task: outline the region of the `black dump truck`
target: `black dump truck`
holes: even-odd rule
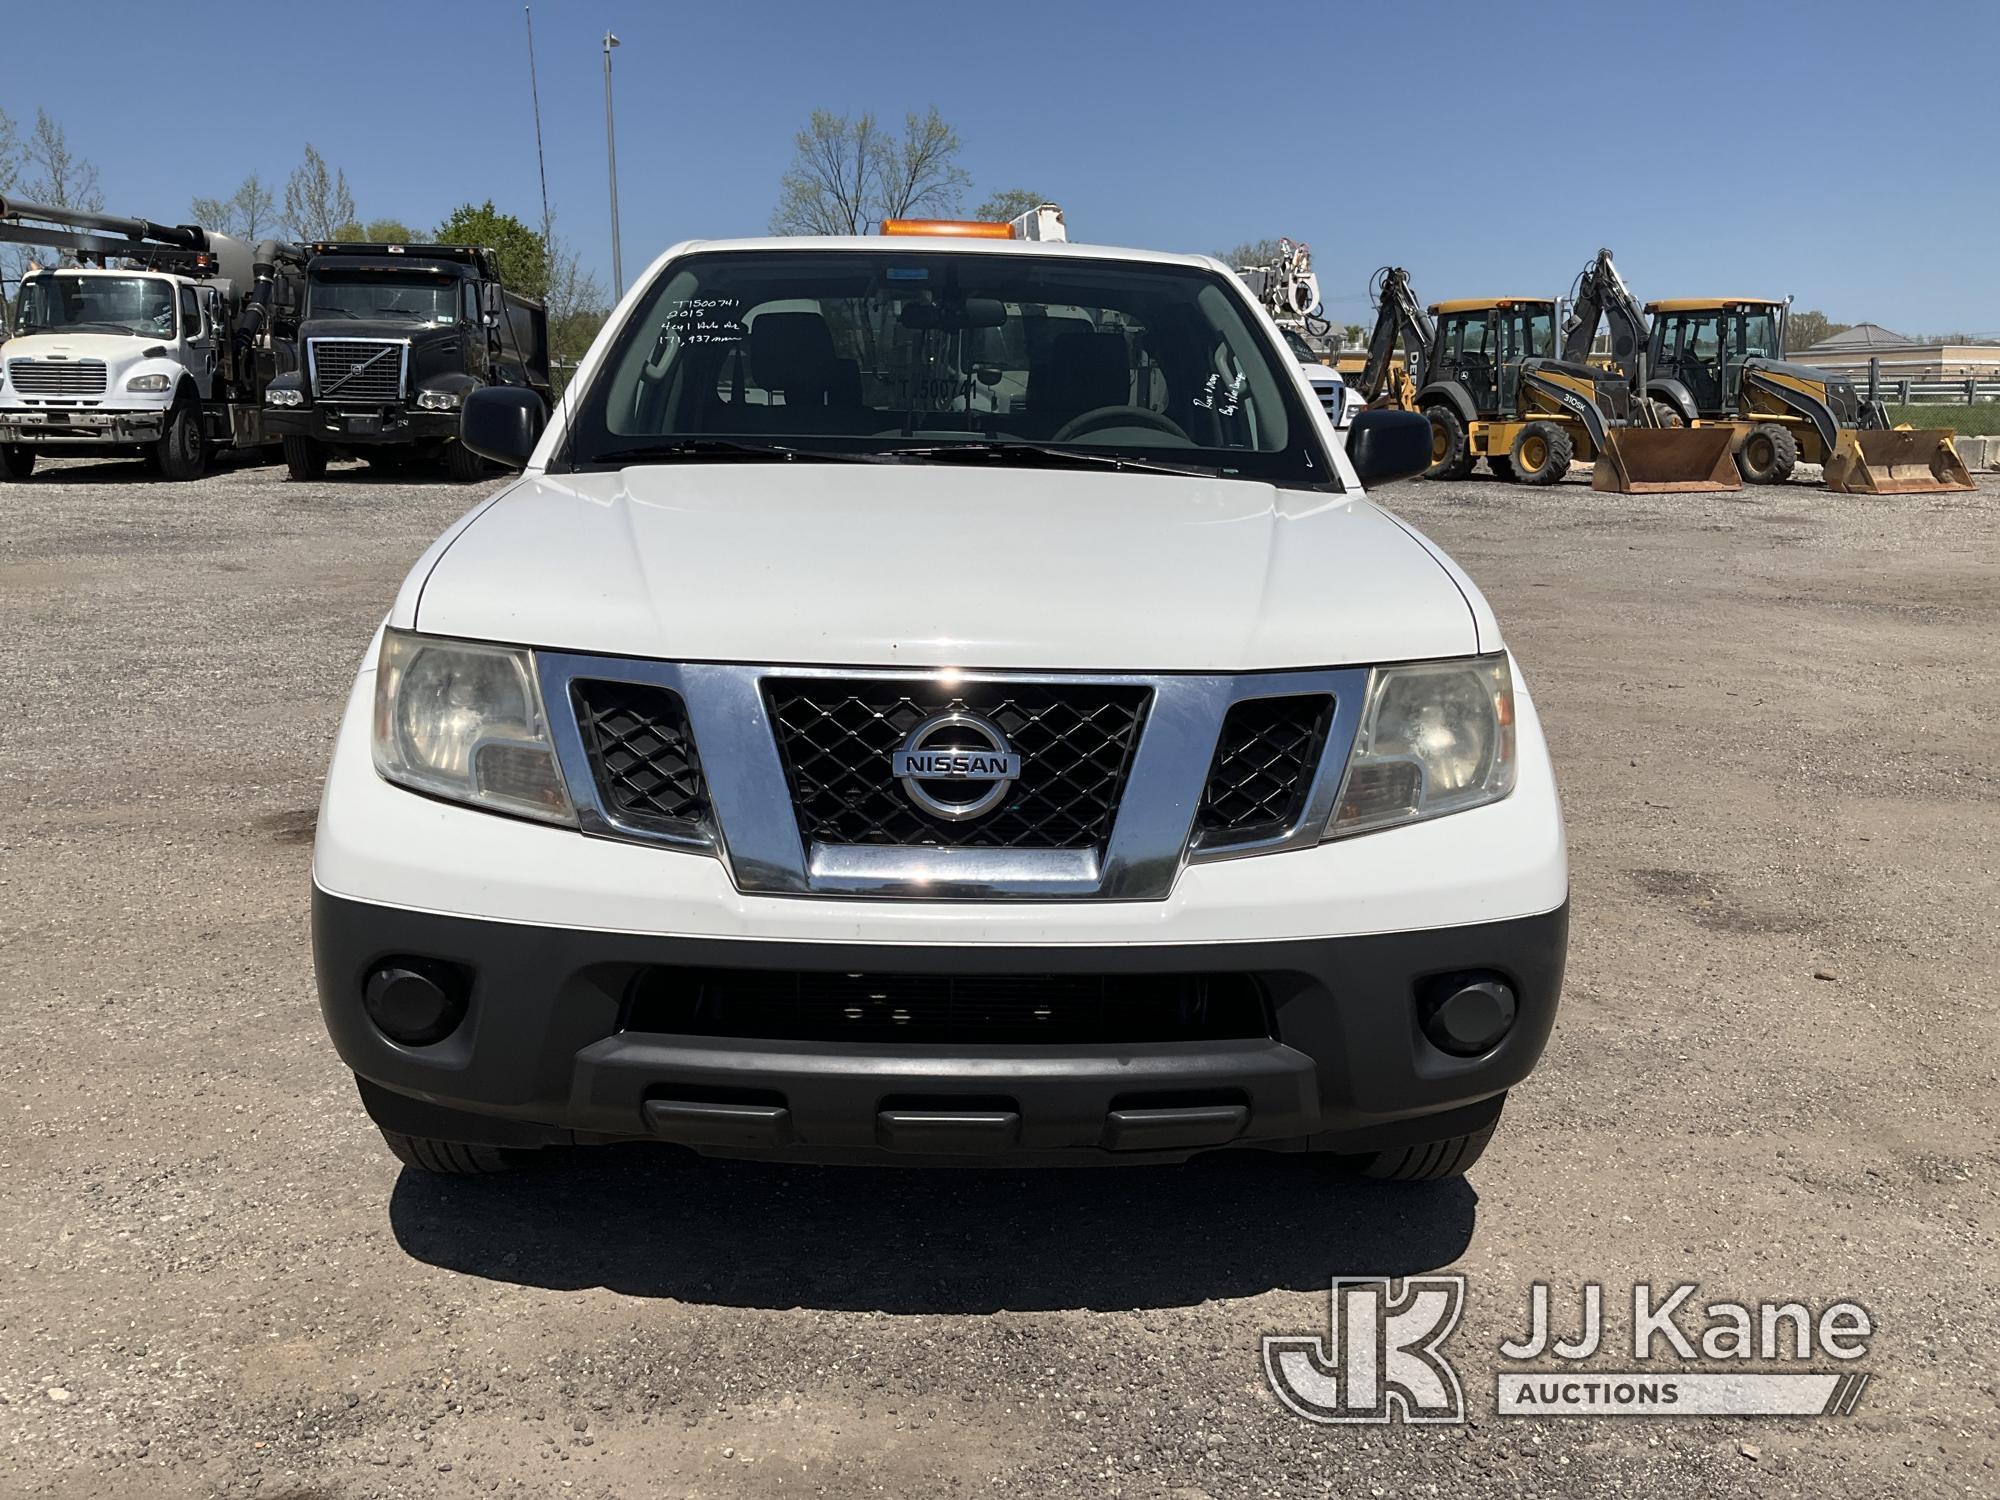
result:
[[[292,478],[318,478],[332,456],[357,456],[391,470],[438,462],[453,479],[472,480],[486,472],[486,462],[457,442],[460,409],[469,391],[493,384],[526,388],[549,402],[551,393],[546,317],[542,306],[504,289],[493,251],[470,247],[323,242],[306,245],[305,305],[298,326],[298,368],[272,381],[266,393],[266,428],[280,436]]]

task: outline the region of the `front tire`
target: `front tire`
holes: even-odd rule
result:
[[[490,1175],[511,1170],[514,1164],[506,1151],[499,1147],[448,1142],[381,1129],[384,1140],[392,1153],[406,1165],[432,1174],[460,1176]]]
[[[290,478],[296,481],[310,481],[322,478],[326,471],[328,459],[325,449],[309,438],[295,435],[285,435],[282,441],[284,457]]]
[[[444,458],[445,477],[454,482],[465,483],[474,482],[486,478],[489,472],[486,460],[459,442],[454,440],[447,443]]]
[[[1471,453],[1465,424],[1455,409],[1446,404],[1437,404],[1426,408],[1425,413],[1432,425],[1432,464],[1424,476],[1432,479],[1461,480],[1469,476],[1477,457]]]
[[[23,481],[30,477],[36,465],[37,455],[33,448],[18,444],[0,444],[0,476],[9,481]]]
[[[1568,433],[1554,423],[1537,421],[1527,424],[1516,437],[1509,454],[1517,482],[1531,486],[1546,486],[1558,483],[1567,474],[1574,457],[1574,445]]]
[[[191,402],[174,407],[169,416],[166,429],[154,449],[157,471],[165,479],[184,482],[200,478],[206,471],[208,463],[208,446],[200,427],[199,413]]]
[[[1743,480],[1756,484],[1778,484],[1788,481],[1797,465],[1798,451],[1796,438],[1785,426],[1774,423],[1762,423],[1753,428],[1736,454],[1736,462]]]

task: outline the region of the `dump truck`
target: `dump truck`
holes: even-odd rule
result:
[[[552,398],[545,313],[541,305],[504,288],[495,251],[465,246],[316,242],[306,246],[305,295],[293,368],[267,390],[266,424],[281,437],[288,470],[297,481],[318,478],[335,456],[359,456],[394,472],[419,463],[440,463],[452,479],[473,481],[490,472],[487,464],[458,442],[459,411],[468,392],[491,384],[526,388],[547,403]]]
[[[1421,306],[1402,267],[1384,267],[1373,282],[1379,311],[1360,390],[1372,402],[1422,411],[1433,423],[1434,478],[1463,478],[1482,457],[1497,476],[1527,485],[1557,484],[1577,459],[1594,463],[1593,488],[1622,494],[1737,489],[1726,444],[1709,435],[1656,427],[1657,413],[1633,395],[1621,375],[1556,355],[1559,304],[1555,298],[1531,296],[1468,298]],[[1397,344],[1406,349],[1402,373],[1395,368]]]
[[[200,477],[218,450],[262,448],[278,440],[264,423],[263,393],[292,366],[291,323],[296,318],[304,258],[296,246],[270,239],[255,246],[215,231],[0,198],[0,240],[53,251],[77,264],[30,268],[22,279],[0,377],[0,479],[26,480],[44,455],[142,455],[156,474],[178,481]]]
[[[1700,297],[1654,301],[1643,308],[1649,322],[1643,378],[1645,393],[1689,423],[1730,431],[1736,466],[1746,481],[1757,484],[1786,483],[1798,462],[1821,464],[1827,489],[1845,493],[1904,494],[1969,490],[1976,488],[1955,446],[1953,429],[1893,428],[1881,404],[1844,377],[1785,357],[1789,302],[1755,297]]]

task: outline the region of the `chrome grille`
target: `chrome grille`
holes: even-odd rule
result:
[[[330,338],[309,340],[315,398],[340,403],[375,404],[401,401],[408,345],[390,341]]]
[[[1341,415],[1343,400],[1343,386],[1337,383],[1313,382],[1313,388],[1324,410],[1337,421]]]
[[[1108,840],[1151,693],[1144,687],[1118,684],[960,683],[957,693],[923,682],[773,678],[764,687],[802,836],[810,844],[1102,849]],[[949,709],[974,714],[996,727],[1021,757],[1021,774],[1008,798],[988,814],[966,822],[942,822],[912,804],[891,772],[891,756],[924,719]]]
[[[7,362],[8,382],[16,392],[25,395],[94,397],[106,394],[107,374],[104,361],[92,359],[71,361],[17,359]]]
[[[1334,701],[1324,693],[1243,700],[1232,707],[1225,719],[1196,820],[1197,837],[1202,846],[1251,842],[1284,834],[1299,820],[1315,777],[1331,717]]]

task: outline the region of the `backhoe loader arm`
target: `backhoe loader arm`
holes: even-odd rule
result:
[[[1378,319],[1370,339],[1368,359],[1357,388],[1365,399],[1373,401],[1384,392],[1399,338],[1408,350],[1410,377],[1420,387],[1423,383],[1422,366],[1427,362],[1434,337],[1433,325],[1413,292],[1406,272],[1401,267],[1385,267],[1377,273]]]
[[[1630,381],[1637,380],[1637,359],[1648,347],[1649,327],[1641,306],[1618,274],[1609,249],[1600,249],[1594,261],[1580,274],[1574,292],[1574,318],[1565,331],[1562,358],[1573,362],[1586,363],[1601,318],[1608,324],[1614,359]]]

